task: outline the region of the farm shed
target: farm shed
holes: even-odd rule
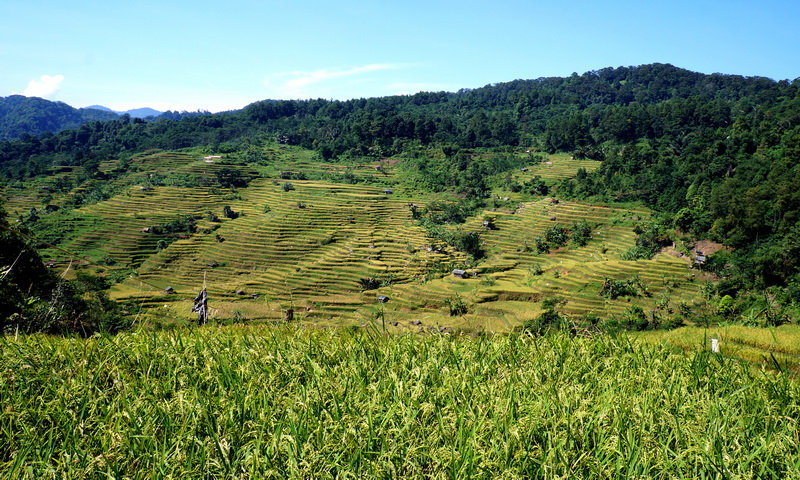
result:
[[[393,192],[393,190],[391,189],[384,189],[383,192],[385,194],[392,194]]]
[[[377,298],[378,302],[382,303],[386,303],[389,301],[389,297],[384,295],[378,295]]]
[[[466,278],[470,275],[465,270],[461,269],[454,269],[452,272],[453,276],[457,277],[458,278]]]

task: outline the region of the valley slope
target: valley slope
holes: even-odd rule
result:
[[[160,326],[193,322],[192,298],[207,284],[212,318],[219,321],[276,321],[293,309],[295,320],[321,325],[378,325],[392,329],[455,329],[471,331],[508,331],[540,316],[544,298],[563,298],[559,310],[590,324],[601,319],[629,314],[635,306],[653,318],[690,317],[702,308],[701,287],[707,277],[683,259],[660,253],[650,260],[623,260],[623,255],[636,244],[633,228],[651,215],[643,206],[603,206],[511,191],[498,184],[485,208],[450,229],[480,234],[484,257],[478,261],[431,237],[412,212],[451,196],[418,192],[403,181],[403,158],[392,158],[323,164],[313,152],[285,145],[265,144],[260,153],[271,161],[248,163],[236,154],[215,156],[197,150],[146,152],[132,157],[126,166],[127,173],[102,184],[115,194],[96,203],[44,213],[43,204],[68,205],[77,197],[90,195],[85,186],[58,192],[59,178],[81,175],[80,168],[64,167],[23,188],[5,188],[6,209],[24,217],[38,202],[40,217],[34,223],[51,268],[93,272],[116,282],[109,291],[112,298],[127,302],[136,321]],[[599,162],[575,159],[565,154],[534,157],[519,151],[524,167],[506,176],[505,183],[523,183],[537,177],[549,184],[598,167]],[[583,246],[572,243],[539,253],[534,243],[556,225],[567,231],[582,221],[592,230],[589,241]],[[612,298],[600,294],[605,281],[637,279],[639,292]],[[195,231],[169,235],[159,227],[187,215],[195,219]],[[219,181],[232,176],[247,185],[225,189]],[[119,165],[107,161],[99,171],[110,173]],[[465,269],[467,279],[452,275],[452,269]],[[233,213],[229,219],[222,213],[227,206]],[[490,217],[491,229],[483,224]]]

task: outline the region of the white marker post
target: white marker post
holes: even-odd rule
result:
[[[719,353],[719,340],[716,338],[712,338],[711,341],[711,351],[714,353]]]

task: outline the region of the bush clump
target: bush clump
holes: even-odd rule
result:
[[[609,278],[605,278],[602,286],[600,290],[600,295],[613,300],[619,297],[624,296],[636,297],[644,295],[647,295],[647,289],[642,283],[638,276],[623,280],[618,280]]]

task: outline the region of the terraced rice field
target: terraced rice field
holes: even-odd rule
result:
[[[481,227],[483,215],[478,215],[467,224],[473,231],[482,231],[487,258],[476,269],[478,276],[467,279],[458,279],[451,276],[427,283],[421,290],[417,284],[402,285],[381,289],[381,293],[398,299],[387,317],[405,319],[422,316],[424,323],[436,326],[448,326],[469,329],[507,330],[537,316],[540,312],[539,301],[552,296],[563,298],[566,302],[562,309],[565,313],[576,315],[594,314],[602,318],[622,314],[633,304],[648,310],[659,308],[666,311],[682,303],[690,305],[698,300],[701,283],[686,261],[662,253],[650,260],[624,261],[620,256],[634,244],[633,223],[649,215],[645,210],[623,209],[568,202],[552,203],[550,198],[523,204],[514,212],[484,212],[495,217],[496,230],[486,230]],[[585,247],[565,247],[546,254],[537,254],[532,249],[534,237],[543,235],[545,229],[553,225],[569,226],[574,222],[584,220],[594,226],[592,239]],[[649,292],[649,296],[619,298],[612,300],[599,295],[604,278],[623,279],[638,277]],[[454,318],[440,308],[432,312],[424,306],[438,306],[457,295],[471,305],[469,314]]]
[[[765,366],[773,370],[800,373],[800,325],[787,324],[776,327],[762,328],[739,325],[718,326],[709,328],[695,327],[683,327],[668,331],[639,332],[631,336],[638,341],[653,344],[668,344],[688,352],[709,349],[711,338],[717,339],[719,350],[722,355],[744,359],[751,363]]]
[[[354,310],[364,301],[359,294],[361,277],[392,276],[397,281],[408,281],[424,273],[425,264],[437,258],[455,261],[460,255],[427,252],[428,240],[423,229],[411,221],[407,201],[383,194],[381,189],[373,186],[332,184],[316,181],[293,181],[294,191],[284,191],[278,181],[260,178],[245,190],[241,190],[242,199],[231,203],[231,208],[244,215],[232,220],[224,220],[213,233],[199,234],[176,242],[147,260],[139,269],[139,276],[113,289],[116,298],[143,298],[156,293],[150,285],[160,287],[173,286],[189,310],[186,299],[202,287],[204,277],[211,297],[230,301],[221,314],[228,314],[234,309],[259,318],[280,317],[282,309],[291,308],[302,310],[302,318],[335,318]]]
[[[600,166],[601,162],[593,160],[577,160],[568,154],[563,153],[548,155],[545,161],[535,165],[528,166],[528,171],[514,175],[524,181],[529,179],[536,175],[541,176],[543,180],[549,183],[554,183],[559,180],[574,177],[581,167],[588,172],[595,170]]]
[[[484,212],[469,220],[463,228],[481,233],[486,258],[469,270],[478,276],[459,280],[448,273],[454,268],[470,267],[464,255],[451,249],[437,251],[421,226],[411,218],[410,202],[422,206],[432,199],[395,190],[395,159],[347,165],[321,163],[310,152],[279,145],[262,150],[274,163],[247,168],[235,158],[205,161],[199,152],[151,152],[130,158],[134,174],[114,180],[120,193],[107,200],[77,209],[71,235],[58,246],[81,256],[81,262],[104,274],[135,272],[110,290],[112,298],[136,302],[139,321],[163,323],[192,321],[191,299],[206,284],[213,319],[278,320],[291,308],[296,320],[326,325],[379,324],[391,329],[452,328],[471,330],[507,331],[540,314],[540,300],[551,295],[567,299],[561,310],[572,315],[594,314],[603,317],[620,314],[634,304],[649,310],[674,308],[681,303],[690,305],[698,298],[700,283],[686,261],[662,254],[649,261],[623,261],[620,256],[634,244],[633,225],[650,214],[642,208],[616,208],[543,199],[516,203],[513,208]],[[554,224],[568,227],[579,220],[592,225],[592,240],[584,247],[565,247],[544,255],[535,253],[532,240]],[[155,176],[212,178],[220,168],[233,169],[252,180],[247,188],[233,190],[212,187],[142,186]],[[542,175],[549,183],[575,174],[578,168],[595,169],[598,162],[574,160],[565,155],[555,155],[515,177]],[[185,214],[198,216],[198,231],[159,250],[160,236],[145,230]],[[610,300],[598,294],[605,278],[622,279],[638,276],[650,296]],[[363,292],[361,280],[370,277],[391,280],[391,285]],[[56,249],[44,252],[60,268],[76,260]],[[456,301],[467,306],[467,314],[451,316],[449,305]],[[486,231],[481,224],[485,215],[494,216],[496,229]],[[224,218],[222,211],[226,205],[241,215],[235,219]],[[114,163],[100,165],[102,171],[112,171]],[[375,300],[379,294],[390,298],[386,304]],[[287,191],[283,187],[288,181],[295,187]],[[170,286],[176,293],[163,293]]]

